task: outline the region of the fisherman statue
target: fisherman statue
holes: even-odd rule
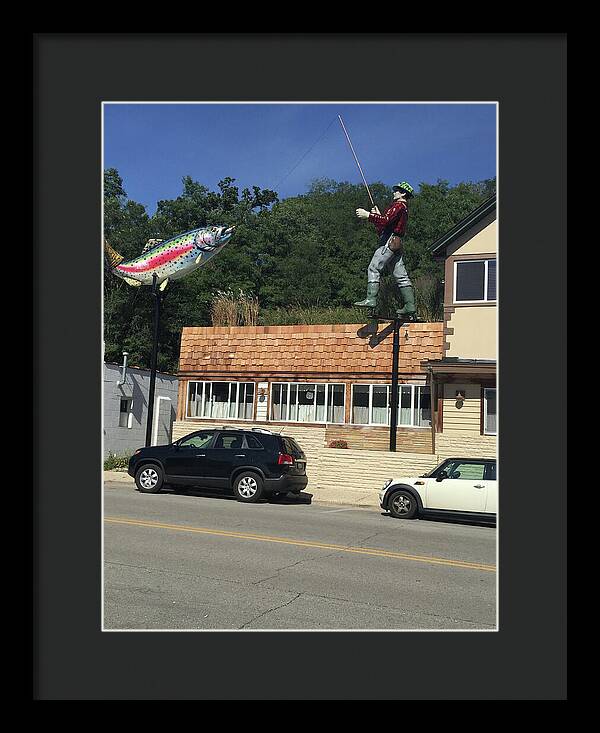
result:
[[[381,275],[387,268],[391,269],[402,299],[402,307],[397,310],[397,316],[405,320],[415,320],[416,314],[414,290],[403,261],[401,237],[405,234],[408,218],[407,199],[413,198],[414,190],[409,183],[403,181],[393,186],[393,201],[382,216],[377,207],[373,207],[370,212],[361,208],[356,209],[356,215],[361,219],[367,219],[374,223],[379,239],[379,245],[372,258],[367,270],[367,299],[355,303],[356,306],[376,308]]]

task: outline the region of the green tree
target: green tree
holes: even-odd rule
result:
[[[188,325],[210,325],[210,303],[216,291],[242,291],[259,298],[262,322],[297,322],[298,318],[338,321],[344,314],[356,314],[350,304],[364,296],[367,266],[378,243],[375,227],[357,219],[355,208],[371,208],[364,186],[326,179],[314,180],[306,194],[279,201],[276,192],[254,186],[240,191],[232,177],[223,178],[215,192],[186,175],[182,180],[182,193],[174,199],[159,201],[155,214],[150,218],[142,205],[128,199],[118,170],[105,170],[104,203],[105,235],[110,244],[127,258],[137,256],[149,237],[167,238],[196,227],[221,224],[237,226],[232,240],[216,258],[187,277],[169,286],[165,291],[160,336],[159,369],[173,372],[177,370],[181,328]],[[404,257],[417,291],[417,301],[427,318],[441,318],[443,267],[432,259],[429,246],[495,191],[495,179],[452,186],[442,179],[433,184],[421,183],[419,193],[411,200],[408,229],[404,241]],[[152,299],[149,287],[133,288],[119,279],[107,274],[104,291],[105,359],[119,362],[122,349],[130,352],[130,363],[148,367],[152,340]],[[383,211],[392,198],[392,189],[378,181],[370,186],[376,204]],[[382,300],[385,307],[392,310],[397,291],[389,276],[383,279]],[[285,311],[295,307],[293,315]]]

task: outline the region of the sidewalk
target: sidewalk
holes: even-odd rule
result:
[[[378,496],[379,488],[373,488],[365,487],[365,489],[360,491],[341,486],[333,487],[330,486],[321,488],[309,484],[303,492],[312,495],[312,502],[319,503],[342,505],[347,506],[379,508]],[[119,482],[131,484],[132,488],[134,487],[134,479],[128,475],[126,471],[104,471],[104,482]]]

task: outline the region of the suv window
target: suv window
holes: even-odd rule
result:
[[[235,450],[242,449],[242,435],[235,433],[220,433],[218,436],[214,446],[215,449],[226,449]]]
[[[259,439],[253,435],[247,434],[243,437],[245,437],[245,443],[246,443],[245,447],[249,449],[264,450],[263,446]]]
[[[181,448],[199,448],[206,447],[211,442],[214,433],[212,432],[201,432],[188,436],[180,441],[177,445]]]
[[[281,438],[284,448],[284,452],[292,456],[297,458],[302,456],[302,452],[300,448],[296,442],[291,438],[282,436]]]

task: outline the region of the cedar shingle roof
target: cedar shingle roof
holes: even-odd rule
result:
[[[256,326],[222,327],[184,327],[182,332],[179,369],[181,375],[248,374],[262,375],[295,374],[359,374],[388,376],[392,366],[392,345],[393,335],[390,327],[380,324],[379,332],[387,328],[389,332],[386,338],[373,349],[369,344],[369,339],[360,338],[356,333],[364,324],[337,324],[329,325]],[[400,333],[399,373],[423,373],[421,361],[443,358],[443,323],[410,323],[402,326]]]

